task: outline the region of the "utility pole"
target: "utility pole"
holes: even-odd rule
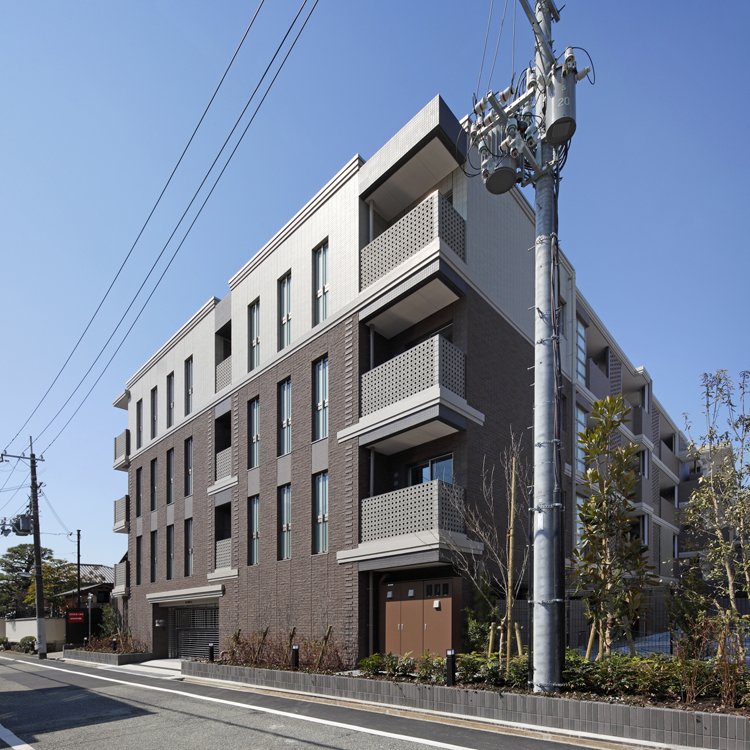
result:
[[[80,609],[81,603],[80,604],[81,586],[80,561],[80,545],[81,531],[77,529],[77,605],[76,603],[77,609]]]
[[[561,372],[560,368],[557,221],[557,192],[560,174],[575,127],[575,84],[590,72],[590,67],[578,72],[572,47],[565,50],[562,63],[558,63],[552,47],[552,22],[561,20],[553,0],[536,0],[535,13],[527,0],[519,0],[535,35],[535,63],[527,70],[524,92],[519,85],[494,94],[492,90],[476,104],[467,125],[471,146],[480,153],[482,178],[489,193],[504,194],[517,184],[535,186],[535,207],[534,392],[534,470],[533,505],[530,509],[531,574],[529,603],[533,618],[529,679],[535,692],[559,692],[562,686],[565,635],[564,584],[565,580],[563,512],[559,422]]]
[[[44,610],[44,599],[39,518],[38,505],[38,490],[39,486],[37,482],[37,461],[44,461],[43,457],[37,458],[33,451],[33,440],[30,436],[30,453],[28,457],[24,455],[16,456],[4,453],[0,457],[0,462],[8,458],[13,458],[30,461],[31,516],[34,548],[35,574],[35,598],[36,610],[38,659],[46,659],[46,632]]]

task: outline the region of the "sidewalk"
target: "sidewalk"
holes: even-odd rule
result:
[[[63,657],[63,652],[48,653],[48,659],[62,661],[73,664],[79,664],[117,672],[153,677],[181,682],[185,677],[181,674],[181,659],[156,659],[138,664],[115,666],[96,664]]]

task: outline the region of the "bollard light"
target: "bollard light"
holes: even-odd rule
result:
[[[452,649],[446,649],[446,686],[451,687],[455,686],[455,651]]]
[[[214,644],[209,642],[208,647],[208,658],[209,662],[214,662]]]
[[[292,647],[291,664],[291,668],[293,672],[299,669],[299,645],[293,645]]]

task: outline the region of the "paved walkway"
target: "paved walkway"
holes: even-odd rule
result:
[[[181,659],[156,659],[136,664],[113,666],[80,661],[68,658],[63,659],[63,652],[48,653],[48,659],[56,660],[74,664],[83,664],[111,671],[154,677],[171,680],[184,680],[181,671]]]

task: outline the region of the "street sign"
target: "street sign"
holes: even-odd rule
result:
[[[67,618],[68,623],[84,623],[85,619],[85,612],[82,610],[75,611],[70,609],[67,613]]]

